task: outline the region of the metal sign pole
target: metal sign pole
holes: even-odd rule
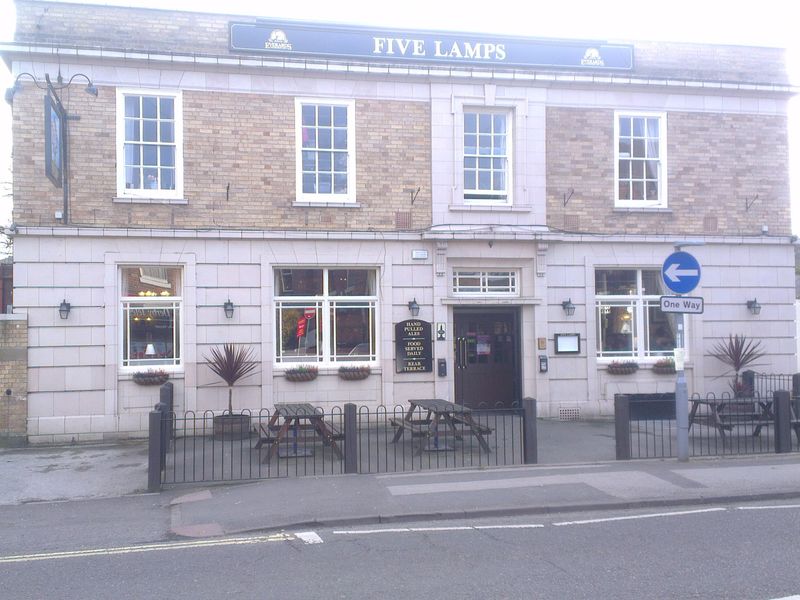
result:
[[[689,429],[688,420],[688,386],[686,381],[684,369],[685,355],[684,344],[683,319],[677,325],[677,343],[674,352],[675,357],[676,379],[675,395],[676,409],[677,437],[677,446],[678,460],[681,462],[687,462],[689,457],[688,448],[688,433]]]

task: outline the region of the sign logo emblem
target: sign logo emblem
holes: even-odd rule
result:
[[[279,29],[276,29],[271,32],[269,39],[265,43],[265,48],[275,50],[292,50],[292,44],[289,42],[285,32]]]
[[[581,61],[581,66],[595,66],[604,67],[605,63],[598,49],[594,48],[590,48],[586,50],[586,51]]]

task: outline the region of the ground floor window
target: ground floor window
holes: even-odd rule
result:
[[[660,296],[664,294],[660,273],[658,269],[595,269],[595,285],[597,320],[597,353],[599,357],[627,357],[631,358],[672,356],[678,340],[678,326],[683,324],[683,315],[675,313],[665,313],[660,310]]]
[[[177,267],[149,266],[127,266],[121,268],[122,367],[179,366],[181,362],[181,269]]]
[[[372,362],[377,360],[376,308],[377,302],[376,271],[367,269],[326,269],[289,268],[275,270],[276,363]]]

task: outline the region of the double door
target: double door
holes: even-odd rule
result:
[[[519,400],[520,383],[518,313],[517,309],[471,309],[461,308],[454,311],[455,391],[456,403],[472,408],[510,408],[514,402]]]

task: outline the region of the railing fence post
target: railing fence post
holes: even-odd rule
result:
[[[352,403],[345,403],[344,408],[344,472],[348,474],[358,472],[358,438],[356,405]]]
[[[149,413],[148,461],[148,491],[153,492],[157,492],[161,490],[162,463],[162,414],[160,410],[154,410]]]
[[[790,392],[783,390],[773,392],[773,407],[775,418],[775,449],[776,453],[786,453],[791,452],[791,423]]]
[[[629,460],[631,456],[630,415],[630,399],[628,395],[624,394],[615,394],[614,398],[615,414],[615,433],[616,455],[616,460]]]
[[[537,404],[535,398],[525,397],[522,402],[523,412],[523,442],[524,464],[538,464],[538,458],[537,418]]]

